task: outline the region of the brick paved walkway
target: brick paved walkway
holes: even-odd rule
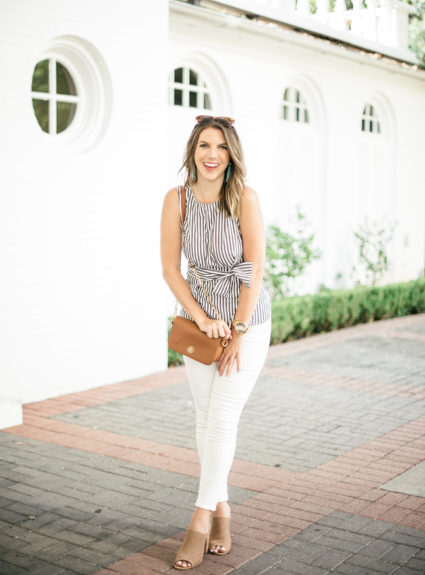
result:
[[[425,575],[425,479],[422,462],[425,454],[425,314],[359,326],[274,347],[241,420],[239,441],[231,478],[234,547],[227,557],[206,556],[202,565],[191,572],[206,575],[328,575]],[[93,575],[152,575],[178,573],[170,567],[189,520],[197,487],[198,465],[194,445],[193,410],[183,367],[164,373],[27,405],[24,410],[24,424],[0,432],[0,575]],[[403,472],[416,469],[414,490],[411,479],[403,489]],[[397,477],[397,491],[391,491],[391,480]]]

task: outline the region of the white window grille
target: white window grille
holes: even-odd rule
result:
[[[71,150],[82,153],[97,144],[107,130],[112,108],[112,87],[109,72],[101,55],[94,46],[82,38],[73,36],[61,36],[52,39],[46,46],[39,58],[34,63],[31,86],[31,97],[29,101],[35,116],[34,129],[38,133],[37,140],[41,145],[49,147],[53,150]]]
[[[172,106],[180,106],[190,108],[195,108],[205,110],[212,110],[211,96],[206,83],[199,73],[188,67],[179,67],[171,72],[169,86],[169,104]]]
[[[310,115],[307,103],[299,90],[293,87],[287,87],[284,92],[283,97],[283,119],[286,121],[300,123],[310,123]]]
[[[381,134],[381,124],[375,107],[371,104],[366,104],[363,109],[361,121],[361,132]]]
[[[37,120],[42,130],[47,133],[52,135],[60,133],[67,129],[74,119],[78,103],[80,101],[74,81],[68,69],[60,62],[54,58],[50,58],[38,62],[34,70],[32,81],[32,100],[34,112]]]

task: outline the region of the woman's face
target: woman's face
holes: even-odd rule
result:
[[[197,175],[198,181],[204,179],[208,181],[214,181],[220,178],[224,178],[224,173],[229,163],[230,156],[222,131],[217,128],[207,127],[200,133],[195,152],[194,159],[197,170]]]

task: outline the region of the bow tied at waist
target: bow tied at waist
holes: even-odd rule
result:
[[[239,281],[243,281],[249,288],[252,274],[252,262],[241,262],[228,269],[211,269],[196,267],[196,270],[202,282],[209,282],[215,280],[214,284],[208,286],[212,293],[224,297],[230,297],[239,293]],[[191,284],[200,286],[191,264],[188,267],[188,279]]]

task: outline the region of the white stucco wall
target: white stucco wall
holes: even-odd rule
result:
[[[161,167],[165,161],[164,138],[166,131],[166,89],[168,2],[163,0],[150,3],[148,15],[139,0],[105,0],[93,2],[56,0],[52,14],[52,3],[41,1],[30,3],[12,0],[0,3],[1,41],[0,47],[3,93],[0,114],[0,149],[2,169],[0,175],[0,256],[2,272],[0,307],[0,361],[1,395],[17,397],[26,402],[144,375],[166,367],[166,337],[158,310],[164,293],[159,261],[159,214],[166,181]],[[104,136],[90,149],[81,151],[70,145],[60,145],[60,136],[49,136],[40,130],[33,114],[30,89],[33,69],[51,40],[63,35],[70,35],[88,40],[102,57],[111,81],[112,113]]]

